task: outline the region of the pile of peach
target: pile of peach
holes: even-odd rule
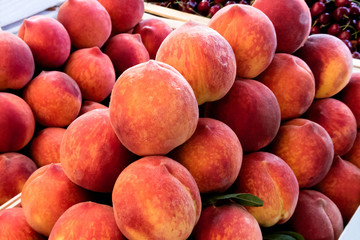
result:
[[[33,16],[23,21],[17,35],[0,31],[0,195],[0,205],[21,192],[21,207],[0,210],[0,239],[194,239],[263,239],[268,232],[283,229],[299,233],[307,239],[337,239],[360,204],[360,74],[352,73],[352,56],[346,45],[336,37],[324,34],[310,35],[311,16],[304,0],[256,0],[252,6],[237,4],[227,6],[218,11],[207,26],[188,21],[174,31],[162,20],[142,20],[144,5],[143,0],[66,0],[59,9],[57,19],[41,16]],[[264,201],[262,207],[243,206],[232,200],[220,201],[211,205],[204,204],[204,200],[210,196],[248,192]]]

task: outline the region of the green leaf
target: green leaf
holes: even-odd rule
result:
[[[203,203],[204,206],[215,205],[220,202],[226,200],[230,200],[241,205],[245,206],[249,206],[256,207],[263,206],[263,200],[262,200],[258,197],[248,193],[236,193],[234,194],[216,195],[206,196],[202,199]]]
[[[303,236],[300,234],[295,232],[289,231],[280,231],[278,232],[270,233],[263,236],[263,240],[305,240]]]

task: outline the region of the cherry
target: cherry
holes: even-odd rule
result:
[[[227,0],[214,0],[215,3],[217,3],[221,4],[225,2]]]
[[[352,45],[350,41],[348,40],[342,40],[352,53],[354,50]]]
[[[236,3],[235,1],[227,1],[225,4],[225,6],[233,4],[237,4]]]
[[[240,4],[242,4],[249,5],[249,1],[244,0],[240,0],[239,3]]]
[[[311,14],[314,17],[318,16],[322,13],[325,12],[326,8],[325,4],[322,2],[318,2],[320,1],[316,2],[315,2],[313,6],[310,8]]]
[[[320,27],[318,26],[315,26],[311,27],[310,35],[311,34],[317,34],[321,32],[320,29]]]
[[[335,9],[332,14],[333,18],[337,21],[341,21],[342,20],[348,16],[349,16],[350,12],[349,8],[345,7],[339,7]]]
[[[360,7],[355,4],[355,7],[354,5],[350,6],[350,15],[354,17],[356,17],[360,16]]]
[[[330,26],[327,31],[327,33],[335,36],[339,34],[341,30],[341,29],[338,23],[335,23],[331,25]]]
[[[347,6],[349,6],[350,2],[350,0],[335,0],[334,2],[336,7]]]
[[[358,20],[355,26],[358,31],[360,31],[360,20]]]
[[[322,13],[318,18],[318,22],[323,25],[325,25],[329,23],[330,23],[331,19],[331,17],[330,13],[326,12],[324,13]]]
[[[355,50],[352,54],[352,56],[353,58],[360,59],[360,53],[356,51]]]
[[[344,40],[350,40],[351,38],[351,34],[349,30],[342,30],[337,36],[339,39]]]
[[[214,16],[219,9],[220,11],[221,6],[217,4],[216,4],[212,6],[211,6],[209,10],[209,15],[208,13],[209,17],[210,17]]]
[[[199,3],[197,7],[197,10],[203,15],[207,15],[211,6],[210,7],[210,3],[209,0],[203,0],[200,2]]]

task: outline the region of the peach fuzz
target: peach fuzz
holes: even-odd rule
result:
[[[202,210],[200,219],[194,230],[193,235],[195,240],[215,240],[219,239],[226,240],[240,239],[245,240],[262,240],[262,233],[260,227],[255,218],[240,205],[234,204],[218,206],[209,206]]]
[[[30,48],[33,54],[35,62],[38,67],[47,68],[57,68],[63,65],[69,56],[71,48],[71,42],[70,37],[67,31],[61,23],[55,19],[51,17],[42,15],[37,15],[28,18],[23,21],[18,31],[18,36],[23,39]]]
[[[291,169],[282,159],[275,155],[267,152],[254,152],[244,156],[243,164],[238,177],[233,186],[230,192],[239,193],[250,193],[261,198],[264,202],[262,207],[245,207],[256,219],[260,226],[266,227],[270,227],[276,224],[282,224],[288,221],[293,214],[298,200],[299,190],[299,186],[296,177]]]
[[[344,228],[343,224],[343,220],[340,211],[333,201],[323,194],[317,191],[311,190],[301,190],[299,195],[299,199],[293,216],[289,221],[292,229],[296,232],[301,234],[304,238],[308,240],[312,240],[325,239],[334,240],[338,239]]]
[[[129,31],[135,27],[137,23],[141,21],[144,13],[144,0],[133,0],[129,1],[125,0],[98,0],[105,8],[108,12],[111,18],[112,26],[112,34],[124,33]]]
[[[6,152],[17,151],[21,149],[27,145],[30,141],[34,134],[35,128],[35,121],[33,113],[29,105],[21,98],[16,95],[10,93],[4,92],[0,92],[0,152]]]
[[[303,46],[308,37],[310,33],[312,23],[312,19],[309,7],[304,0],[294,0],[290,1],[286,0],[274,0],[270,2],[265,0],[257,0],[251,5],[260,10],[267,15],[273,24],[276,32],[277,44],[276,51],[279,52],[292,54],[293,53],[302,46]],[[275,6],[282,6],[280,7],[273,7]],[[286,18],[286,21],[283,19]]]
[[[360,128],[360,109],[358,105],[360,101],[360,72],[354,72],[352,74],[349,82],[341,92],[337,95],[335,97],[339,100],[346,104],[350,109],[354,115],[356,119],[357,123],[357,128]]]
[[[325,129],[320,125],[312,121],[305,119],[298,118],[289,121],[282,124],[276,137],[269,147],[269,151],[281,158],[288,164],[295,174],[300,188],[309,188],[320,182],[328,172],[332,163],[334,155],[334,150],[331,138]]]
[[[137,33],[141,35],[141,38],[144,45],[148,51],[149,53],[150,59],[155,59],[156,54],[158,50],[158,49],[165,38],[171,33],[173,29],[164,21],[163,20],[154,18],[149,18],[151,19],[146,19],[141,21],[134,27],[133,34]]]
[[[142,42],[140,34],[136,34],[122,33],[123,34],[118,34],[114,36],[109,39],[104,47],[104,53],[109,56],[113,64],[116,74],[116,76],[120,76],[124,71],[131,67],[141,63],[147,62],[150,58],[149,53]]]
[[[92,101],[84,100],[86,101],[83,101],[79,114],[79,116],[84,114],[84,113],[88,112],[92,110],[99,109],[107,109],[108,107],[100,103]]]
[[[239,173],[242,161],[243,154],[241,145],[235,133],[225,124],[217,120],[209,118],[199,118],[198,124],[195,132],[190,139],[180,146],[169,153],[169,156],[179,162],[188,169],[194,178],[198,186],[201,193],[218,192],[223,192],[233,184]]]
[[[37,132],[31,141],[29,151],[29,155],[34,162],[40,167],[44,166],[51,163],[60,163],[60,145],[66,130],[65,128],[52,127],[48,127],[41,130]]]
[[[229,91],[235,80],[236,74],[236,61],[234,53],[229,43],[218,33],[214,30],[208,27],[192,21],[189,21],[173,31],[168,35],[159,48],[156,56],[156,60],[169,64],[179,71],[189,83],[193,89],[199,105],[202,105],[203,103],[218,100],[224,96]]]
[[[334,158],[334,162],[325,178],[317,185],[316,184],[315,189],[321,192],[331,199],[335,203],[339,209],[342,215],[345,224],[347,224],[350,219],[360,205],[360,169],[353,164],[349,162],[342,159],[342,158],[338,156]]]
[[[64,68],[64,72],[74,79],[78,85],[81,91],[83,99],[99,102],[103,101],[111,92],[113,86],[115,82],[115,72],[114,67],[109,57],[105,54],[97,47],[93,47],[91,48],[86,48],[78,50],[72,53],[69,58]]]
[[[22,191],[23,186],[29,177],[37,168],[36,164],[32,160],[26,156],[22,154],[14,152],[10,152],[6,153],[0,154],[0,173],[1,171],[0,180],[1,183],[0,188],[0,206],[15,196]]]
[[[151,60],[146,63],[142,63],[127,70],[117,80],[112,91],[109,107],[110,111],[110,120],[113,128],[117,136],[124,146],[134,153],[141,156],[152,155],[163,155],[168,153],[188,140],[196,130],[199,114],[198,105],[193,91],[191,87],[184,77],[176,70],[172,67],[164,63]]]
[[[116,225],[113,208],[109,206],[88,201],[76,204],[71,207],[62,214],[54,226],[49,237],[49,240],[64,239],[68,240],[91,239],[123,240],[126,240]]]
[[[64,127],[70,124],[77,116],[80,110],[82,99],[81,92],[76,82],[69,76],[63,72],[55,71],[43,71],[27,85],[23,92],[23,98],[30,106],[34,114],[36,122],[47,127]]]
[[[306,62],[314,74],[316,91],[315,94],[315,98],[325,98],[332,97],[343,89],[348,83],[350,79],[353,65],[352,62],[352,56],[349,49],[341,40],[334,36],[327,34],[316,34],[309,36],[303,47],[298,50],[294,54]]]
[[[161,239],[165,240],[182,239],[187,239],[191,233],[200,216],[201,208],[201,202],[199,190],[194,179],[187,169],[177,162],[165,156],[150,156],[139,159],[131,164],[121,172],[115,184],[112,195],[112,199],[116,222],[120,230],[127,239]]]
[[[231,4],[219,10],[211,19],[208,25],[209,26],[221,34],[230,44],[235,54],[237,66],[237,76],[243,78],[254,78],[266,69],[271,62],[274,56],[277,44],[275,28],[269,18],[262,12],[254,7],[242,4]]]
[[[43,236],[32,229],[26,220],[23,209],[19,207],[14,208],[6,209],[0,211],[0,233],[1,231],[0,240],[20,239],[23,240],[43,240],[48,239],[44,236]]]
[[[0,30],[0,54],[2,57],[0,63],[0,91],[8,89],[20,89],[24,87],[32,78],[35,71],[35,64],[32,52],[28,45],[19,37],[11,33]]]
[[[71,41],[72,46],[77,49],[83,48],[98,47],[102,47],[109,37],[112,29],[110,16],[106,9],[96,0],[66,0],[60,7],[58,11],[57,18],[58,21],[63,24],[69,34]]]
[[[357,125],[355,117],[350,109],[347,105],[340,101],[332,98],[325,99],[321,99],[314,101],[304,116],[306,118],[318,123],[328,132],[332,140],[334,148],[334,155],[340,155],[346,154],[350,150],[354,143],[356,137],[357,131]]]
[[[357,134],[354,143],[350,150],[344,155],[342,157],[346,160],[347,160],[355,165],[360,169],[360,133],[358,129]]]
[[[260,82],[253,80],[243,79],[245,80],[236,80],[229,92],[222,98],[218,101],[207,103],[205,107],[205,117],[214,118],[223,122],[229,126],[234,131],[238,137],[242,146],[244,152],[250,152],[257,151],[266,146],[274,139],[280,126],[281,118],[279,105],[275,96],[270,89]]]
[[[284,120],[299,117],[309,108],[313,101],[315,96],[315,80],[310,68],[308,66],[304,61],[297,57],[286,53],[276,53],[269,67],[264,72],[259,75],[256,79],[264,84],[271,89],[271,90],[275,95],[279,103],[281,114],[281,119]]]
[[[60,164],[56,163],[57,164],[50,164],[37,169],[27,180],[23,188],[21,198],[21,204],[24,211],[27,222],[34,230],[48,237],[54,225],[60,216],[70,207],[77,203],[87,201],[89,200],[89,193],[73,183],[67,178]]]
[[[110,124],[109,109],[97,109],[84,114],[77,118],[69,125],[64,134],[60,149],[60,159],[64,172],[72,182],[86,189],[98,192],[111,192],[117,178],[120,173],[134,158],[133,154],[128,151],[121,143],[117,137]]]

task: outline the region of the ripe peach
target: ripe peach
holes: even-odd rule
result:
[[[109,108],[104,105],[100,103],[92,101],[88,101],[86,100],[84,101],[83,101],[79,114],[79,116],[85,113],[95,109],[106,109]]]
[[[89,199],[89,195],[87,191],[81,188],[70,181],[62,170],[61,164],[57,163],[55,164],[50,164],[37,169],[27,180],[23,188],[21,198],[21,204],[24,210],[25,216],[28,223],[34,230],[48,237],[56,221],[68,208],[77,203],[86,201]]]
[[[288,164],[295,174],[299,184],[300,188],[309,188],[320,182],[328,172],[332,163],[334,155],[334,150],[331,138],[325,129],[320,125],[310,120],[297,118],[289,121],[282,124],[276,137],[270,146],[270,151],[282,159]]]
[[[35,64],[33,56],[31,50],[27,44],[23,40],[17,36],[11,33],[4,31],[0,31],[0,53],[1,57],[0,66],[0,91],[8,89],[20,89],[24,87],[32,78],[35,70]]]
[[[200,216],[201,208],[201,202],[199,190],[193,177],[181,164],[171,159],[164,156],[149,156],[140,159],[132,163],[121,172],[115,184],[112,195],[113,206],[117,225],[126,238],[131,239],[187,239],[191,233]]]
[[[244,156],[244,160],[239,175],[230,192],[241,193],[250,193],[261,198],[264,202],[262,207],[246,207],[249,212],[255,217],[260,226],[269,227],[278,223],[282,224],[288,221],[293,214],[298,200],[299,190],[299,186],[295,175],[289,166],[279,157],[273,154],[265,152],[254,152]]]
[[[236,80],[229,92],[221,99],[217,101],[208,103],[205,108],[205,116],[219,120],[228,125],[238,136],[244,152],[249,152],[256,151],[268,145],[275,137],[280,126],[281,118],[279,105],[275,96],[270,89],[260,82],[253,80]]]
[[[352,147],[356,137],[357,131],[357,125],[355,117],[350,109],[347,105],[340,101],[332,98],[328,98],[326,99],[321,99],[314,101],[306,113],[305,117],[321,125],[329,134],[332,140],[334,147],[334,155],[342,155],[348,152]]]
[[[260,227],[255,218],[240,205],[236,204],[230,204],[232,205],[215,206],[211,206],[207,207],[202,211],[200,219],[194,230],[193,235],[195,240],[214,240],[218,239],[227,240],[239,239],[246,240],[259,240],[263,239]]]
[[[224,123],[214,119],[208,118],[200,118],[195,132],[189,140],[171,152],[169,156],[176,160],[186,167],[195,179],[201,193],[216,192],[223,192],[233,184],[239,173],[242,161],[242,147],[235,133]]]
[[[130,0],[132,1],[124,0],[98,0],[105,8],[108,12],[111,18],[112,26],[112,30],[113,34],[123,33],[127,32],[136,26],[137,23],[141,21],[144,13],[144,0]]]
[[[112,207],[88,201],[76,204],[71,207],[64,212],[57,221],[54,226],[49,237],[49,240],[64,239],[68,240],[89,239],[126,240],[116,225],[113,209]]]
[[[257,76],[269,66],[275,53],[277,43],[275,30],[274,26],[268,17],[261,11],[254,7],[242,4],[231,4],[219,10],[211,19],[209,23],[209,26],[221,34],[230,44],[235,54],[237,66],[237,76],[243,78],[253,78]]]
[[[316,34],[309,36],[303,47],[298,50],[294,54],[304,60],[308,65],[314,74],[316,91],[315,94],[315,98],[325,98],[330,97],[341,91],[346,86],[350,79],[352,71],[352,56],[349,49],[341,40],[334,36],[327,34]]]
[[[60,160],[64,171],[71,181],[80,186],[86,189],[99,192],[111,192],[117,178],[121,171],[133,160],[134,156],[121,144],[111,126],[109,114],[109,109],[97,109],[84,114],[73,121],[67,128],[62,140],[60,150]]]
[[[158,50],[158,49],[165,38],[172,32],[172,28],[164,21],[160,19],[152,18],[148,19],[146,19],[139,22],[135,27],[133,31],[133,34],[140,34],[141,36],[142,41],[149,53],[150,59],[155,59],[156,54]]]
[[[124,33],[113,36],[109,39],[104,47],[104,51],[110,58],[114,66],[115,70],[117,76],[121,75],[125,70],[131,67],[141,63],[146,62],[150,59],[149,53],[142,42],[140,34],[135,34]]]
[[[156,60],[166,63],[172,66],[180,72],[190,84],[193,89],[199,105],[208,102],[218,100],[226,94],[234,83],[236,75],[236,61],[234,53],[229,43],[218,33],[214,30],[206,26],[201,25],[195,22],[189,21],[170,33],[160,46],[156,56]]]
[[[0,173],[1,171],[0,178],[0,206],[15,196],[22,191],[23,186],[29,177],[37,168],[36,164],[32,160],[26,156],[22,154],[14,152],[10,152],[6,153],[0,154]]]
[[[0,92],[0,152],[6,152],[17,151],[21,149],[28,144],[33,136],[35,128],[35,121],[34,116],[30,107],[24,100],[16,95],[10,93],[4,92]]]
[[[289,222],[295,232],[300,233],[304,238],[308,240],[312,240],[325,239],[334,240],[338,239],[344,228],[343,224],[343,220],[340,211],[333,201],[323,194],[317,191],[311,190],[301,190],[299,195],[299,199],[293,216],[292,217]]]
[[[151,60],[146,63],[140,64],[129,69],[122,74],[116,82],[112,91],[109,106],[111,124],[117,136],[124,146],[134,153],[141,156],[152,155],[163,155],[168,153],[189,139],[195,131],[197,125],[199,114],[198,105],[193,91],[190,85],[180,73],[172,67],[164,63]]]
[[[293,53],[302,46],[303,46],[308,37],[310,33],[312,23],[312,19],[309,7],[304,0],[294,0],[290,1],[286,0],[274,0],[270,2],[265,0],[257,0],[251,5],[260,10],[267,15],[273,24],[275,28],[277,41],[277,46],[276,51],[290,54]],[[283,19],[286,18],[286,21]]]
[[[50,127],[41,130],[36,133],[30,144],[29,153],[32,160],[40,167],[52,163],[60,163],[60,145],[64,135],[66,128]]]
[[[342,215],[345,224],[347,223],[360,205],[360,169],[353,164],[347,161],[344,161],[340,156],[336,156],[330,170],[323,180],[319,184],[315,186],[316,189],[324,194],[332,200],[336,204],[340,211]]]
[[[82,98],[80,89],[75,81],[65,73],[57,71],[43,71],[28,84],[24,90],[23,95],[24,100],[29,104],[34,114],[36,121],[43,126],[52,127],[63,127],[69,125],[77,116],[80,110]]]
[[[111,92],[113,86],[115,82],[115,72],[114,67],[110,59],[106,54],[102,53],[98,47],[93,47],[91,48],[86,48],[78,50],[72,53],[69,58],[64,68],[64,72],[74,79],[80,88],[83,99],[99,102],[103,101]]]
[[[354,143],[350,150],[344,155],[342,156],[344,159],[349,161],[355,165],[359,168],[360,168],[360,132],[358,129],[357,134]]]
[[[72,46],[77,49],[84,48],[88,48],[96,46],[98,47],[102,47],[109,37],[112,29],[110,16],[106,9],[96,0],[66,0],[59,8],[57,16],[57,20],[64,25],[69,34],[71,41]]]
[[[70,37],[67,31],[61,23],[55,19],[51,17],[42,15],[37,15],[29,18],[25,19],[20,27],[18,32],[18,36],[23,39],[30,48],[33,54],[36,65],[45,68],[56,68],[62,66],[70,55],[71,46],[71,42]]]
[[[256,79],[270,88],[277,98],[281,112],[281,119],[284,120],[299,117],[309,108],[313,101],[315,96],[315,80],[310,68],[308,66],[304,61],[297,57],[286,53],[276,53],[269,67],[263,72]]]
[[[13,208],[7,209],[0,211],[0,230],[1,234],[0,236],[0,240],[22,239],[23,240],[44,240],[47,238],[34,231],[27,222],[24,213],[24,209],[17,207]]]

